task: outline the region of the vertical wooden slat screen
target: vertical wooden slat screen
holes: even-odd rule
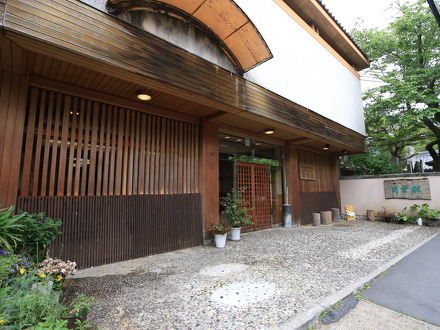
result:
[[[20,196],[78,196],[198,193],[198,157],[199,129],[197,125],[177,121],[76,97],[32,87],[26,113],[26,125],[23,138],[23,145]]]
[[[191,247],[202,244],[203,240],[202,232],[201,203],[201,194],[145,195],[109,196],[56,196],[34,197],[18,197],[17,208],[32,212],[44,212],[51,217],[63,219],[62,234],[50,249],[51,255],[75,261],[82,268],[147,256],[153,254]]]

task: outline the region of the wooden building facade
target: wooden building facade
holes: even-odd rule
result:
[[[241,181],[251,192],[248,198],[256,207],[262,220],[252,230],[268,228],[282,223],[281,204],[292,203],[295,224],[308,224],[312,212],[339,206],[337,157],[344,152],[364,152],[364,136],[244,78],[242,73],[272,58],[270,50],[249,19],[232,32],[237,38],[219,38],[237,71],[233,73],[116,17],[76,0],[0,0],[0,203],[5,207],[11,205],[30,212],[43,212],[63,220],[63,234],[54,248],[55,253],[62,251],[64,258],[76,260],[82,268],[203,244],[205,228],[220,221],[219,199],[223,179],[231,188]],[[179,1],[153,1],[170,9],[191,14],[203,28],[217,37],[223,33],[212,28],[208,12],[198,18],[189,9],[178,6]],[[269,165],[244,160],[234,151],[228,152],[230,138],[235,139],[236,149],[248,156],[261,152],[261,159],[273,159]],[[107,3],[111,13],[136,6],[134,1],[111,1]],[[226,9],[246,17],[233,1],[223,1]],[[152,96],[151,101],[141,102],[135,98],[141,90]],[[247,38],[253,41],[246,49],[240,44]],[[234,175],[220,167],[233,166]],[[275,131],[271,136],[263,133],[269,128]],[[321,150],[326,143],[332,147],[326,151]]]

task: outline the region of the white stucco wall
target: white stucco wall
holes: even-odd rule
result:
[[[250,80],[274,92],[360,133],[365,134],[364,116],[362,105],[360,80],[315,39],[306,31],[272,0],[259,0],[256,6],[254,0],[234,0],[246,13],[259,30],[273,54],[274,58],[262,64],[245,74],[245,78]]]
[[[274,57],[268,61],[247,72],[244,77],[292,101],[360,133],[365,134],[364,118],[362,106],[360,80],[323,46],[272,0],[240,0],[234,0],[250,18],[264,38]],[[105,12],[105,0],[82,0],[85,2]],[[203,52],[194,52],[195,42],[175,43],[191,52],[203,57]],[[206,47],[206,43],[201,43],[202,47]],[[212,58],[205,58],[216,63]],[[170,42],[174,39],[167,38]]]
[[[381,178],[344,179],[340,180],[341,200],[341,208],[343,209],[345,205],[354,205],[357,214],[361,215],[365,215],[367,209],[375,210],[376,212],[381,211],[385,207],[387,211],[396,212],[402,211],[404,207],[408,207],[414,204],[421,204],[426,203],[436,210],[440,210],[440,175],[436,176],[424,176]],[[422,178],[428,178],[430,186],[431,200],[418,200],[396,199],[385,199],[384,185],[383,181],[386,180],[409,179],[420,179]]]

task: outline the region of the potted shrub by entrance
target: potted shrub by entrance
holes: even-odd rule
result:
[[[251,208],[246,207],[246,203],[241,197],[244,191],[244,189],[239,190],[233,189],[231,193],[227,193],[225,197],[221,198],[220,203],[224,209],[222,213],[228,220],[231,227],[231,240],[236,241],[240,240],[241,227],[253,224],[252,217],[249,213],[251,210]]]
[[[230,228],[229,225],[225,224],[221,224],[215,225],[213,224],[209,230],[213,232],[215,241],[215,246],[218,248],[224,248],[226,244],[226,240],[227,234]]]

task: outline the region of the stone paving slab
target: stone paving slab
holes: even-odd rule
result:
[[[440,229],[364,221],[344,222],[325,226],[311,227],[279,228],[244,234],[239,242],[228,241],[226,249],[217,249],[211,246],[203,246],[80,271],[71,281],[70,292],[82,292],[95,297],[97,303],[89,315],[89,321],[103,329],[241,329],[276,328],[293,319],[327,297],[365,276],[383,264],[436,233]],[[275,290],[267,299],[244,305],[226,305],[212,298],[216,290],[238,282],[249,283],[271,283]],[[226,274],[212,275],[213,270],[226,270]]]

